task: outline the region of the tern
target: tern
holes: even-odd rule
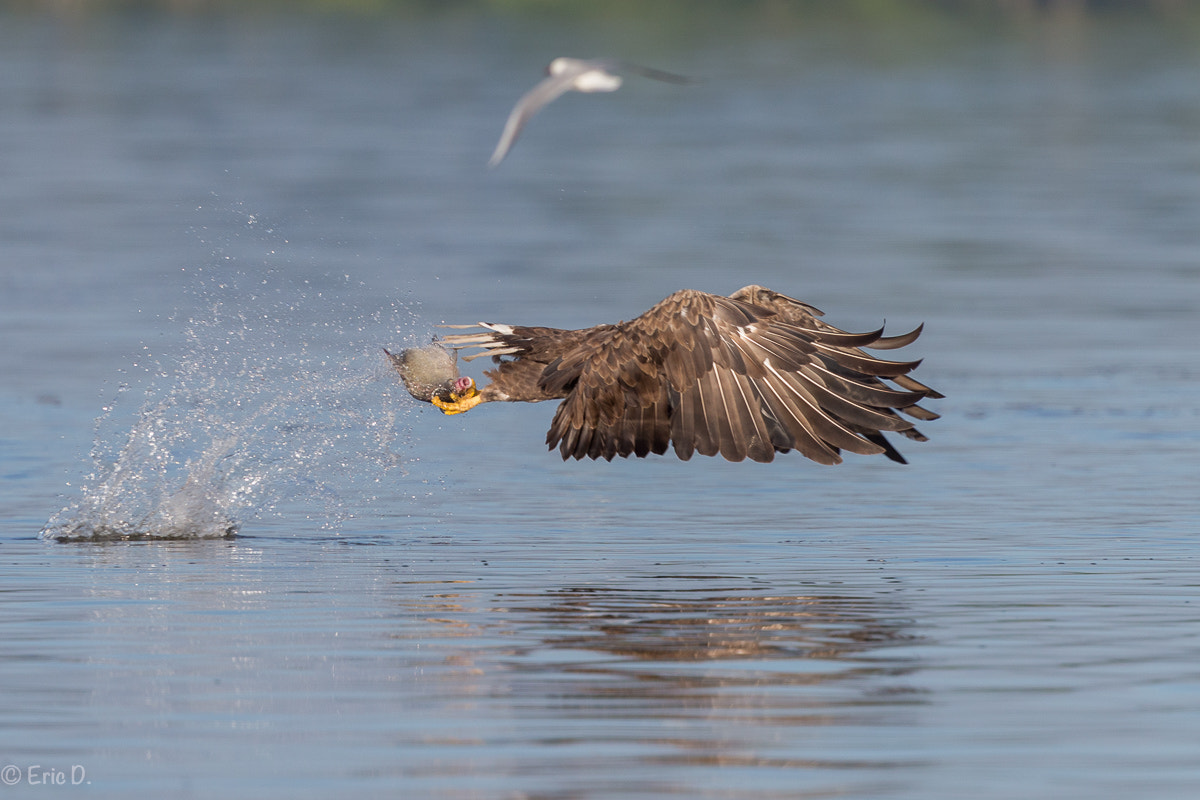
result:
[[[546,77],[518,101],[510,113],[497,146],[488,163],[489,168],[494,168],[504,159],[529,119],[543,107],[568,91],[588,93],[616,91],[622,84],[622,77],[616,72],[626,72],[666,82],[681,84],[692,83],[691,79],[682,76],[613,59],[583,59],[560,57],[550,62],[546,69]]]

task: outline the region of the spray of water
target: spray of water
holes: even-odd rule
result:
[[[180,355],[152,357],[142,401],[132,414],[127,410],[138,392],[126,384],[98,420],[91,469],[77,498],[48,521],[41,536],[58,541],[148,538],[205,538],[233,536],[248,520],[297,513],[328,530],[357,515],[404,473],[402,453],[409,445],[399,419],[414,407],[396,382],[378,347],[381,341],[395,341],[397,328],[417,330],[413,312],[398,305],[363,308],[370,293],[350,285],[349,278],[323,276],[320,287],[270,266],[243,272],[222,265],[198,270],[197,311],[178,316],[187,342]]]

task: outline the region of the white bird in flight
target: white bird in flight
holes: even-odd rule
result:
[[[550,62],[546,69],[547,77],[521,98],[510,113],[499,141],[488,163],[489,168],[494,168],[503,160],[515,142],[526,122],[543,107],[568,91],[572,90],[586,93],[615,91],[622,85],[622,78],[614,72],[623,71],[662,81],[681,84],[692,83],[691,79],[664,71],[643,67],[612,59],[582,59],[559,57]]]

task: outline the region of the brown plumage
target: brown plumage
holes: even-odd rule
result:
[[[921,442],[926,439],[898,411],[921,421],[938,417],[916,404],[922,399],[943,396],[907,375],[920,361],[882,361],[859,348],[896,349],[915,341],[922,329],[886,338],[880,330],[862,334],[848,333],[817,319],[822,313],[810,305],[759,286],[747,286],[727,298],[692,290],[677,291],[641,316],[627,322],[574,330],[479,323],[481,331],[447,336],[441,341],[453,349],[480,348],[464,361],[490,354],[497,367],[484,373],[492,382],[480,389],[431,399],[447,413],[461,413],[482,402],[561,400],[546,439],[551,449],[557,446],[563,458],[606,458],[664,454],[671,446],[683,461],[694,454],[770,462],[776,453],[796,450],[820,464],[839,464],[841,450],[905,461],[882,434],[890,431]]]

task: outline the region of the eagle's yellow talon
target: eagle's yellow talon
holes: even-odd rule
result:
[[[478,405],[482,400],[480,393],[473,383],[462,396],[454,392],[449,393],[450,401],[445,401],[436,396],[430,399],[432,403],[448,415],[463,413]]]

